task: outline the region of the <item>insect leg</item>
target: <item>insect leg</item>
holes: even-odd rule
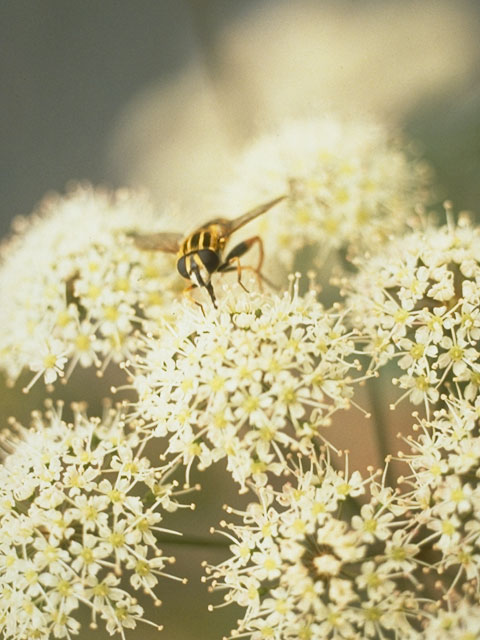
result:
[[[203,314],[205,317],[205,312],[202,304],[197,300],[194,297],[191,293],[192,290],[198,286],[198,285],[192,282],[184,289],[183,293],[190,301],[194,303],[200,307]],[[206,287],[212,301],[214,307],[217,308],[216,300],[212,284],[210,282],[204,286]]]
[[[205,311],[204,313],[203,305],[195,299],[191,292],[197,285],[193,283],[190,283],[192,284],[187,285],[183,291],[183,295],[191,302],[199,306],[204,316],[205,316]]]
[[[250,269],[255,272],[259,282],[259,286],[261,287],[261,280],[263,277],[261,273],[261,269],[264,257],[263,242],[260,236],[254,236],[241,242],[231,249],[231,251],[227,254],[224,263],[216,270],[222,272],[231,271],[235,262],[238,276],[238,282],[246,291],[246,288],[241,281],[241,269]],[[244,255],[255,243],[258,244],[259,250],[259,260],[256,268],[247,266],[242,267],[240,263],[240,257]]]

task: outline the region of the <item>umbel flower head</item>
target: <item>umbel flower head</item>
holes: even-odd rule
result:
[[[56,411],[36,416],[34,425],[28,430],[17,424],[2,436],[2,447],[7,453],[0,468],[0,628],[2,638],[14,640],[69,637],[80,632],[79,611],[86,608],[90,611],[91,625],[94,629],[100,620],[111,635],[118,634],[124,639],[124,628],[134,628],[139,621],[153,623],[143,618],[143,609],[131,593],[141,590],[159,604],[157,585],[160,576],[170,576],[166,567],[173,559],[163,556],[158,544],[158,533],[164,531],[161,524],[164,513],[177,509],[174,483],[168,480],[169,466],[157,467],[151,464],[137,435],[124,427],[121,414],[113,410],[102,419],[89,419],[78,407],[74,412],[74,424],[66,424]]]
[[[362,257],[356,261],[359,272],[356,276],[343,282],[354,324],[370,339],[364,351],[371,354],[375,367],[394,359],[402,371],[396,382],[414,404],[424,403],[427,409],[441,400],[442,391],[448,390],[449,396],[475,399],[480,387],[480,369],[478,343],[480,336],[480,232],[464,217],[458,225],[451,224],[440,228],[428,227],[394,239],[378,254]]]
[[[319,434],[321,427],[329,425],[332,413],[351,406],[355,376],[360,380],[359,365],[355,358],[355,335],[344,327],[342,309],[326,310],[317,300],[313,290],[301,297],[298,292],[298,279],[293,287],[282,295],[244,293],[238,288],[227,290],[218,311],[212,308],[205,312],[178,305],[179,320],[168,335],[146,339],[144,348],[133,366],[133,384],[139,397],[132,413],[138,417],[136,427],[169,438],[168,452],[181,456],[188,467],[197,459],[202,468],[225,456],[234,479],[244,485],[245,479],[253,475],[257,481],[264,481],[266,471],[282,471],[285,451],[301,448]]]
[[[317,640],[363,638],[415,638],[419,601],[414,591],[415,579],[412,575],[419,549],[402,530],[401,523],[405,512],[397,503],[395,492],[371,476],[363,479],[359,472],[349,473],[347,460],[344,471],[335,471],[328,457],[312,454],[298,462],[290,480],[279,491],[267,486],[256,489],[257,499],[243,511],[227,508],[235,522],[222,522],[223,534],[232,541],[230,557],[217,566],[207,566],[208,579],[212,582],[211,591],[224,592],[224,603],[234,602],[244,609],[244,616],[231,638],[240,637],[255,640]],[[363,497],[365,501],[354,516],[351,511],[357,497]]]
[[[158,224],[158,215],[145,197],[124,191],[112,193],[87,187],[76,187],[64,197],[56,195],[48,196],[35,214],[28,218],[18,218],[14,224],[13,235],[0,248],[0,342],[1,366],[12,384],[26,367],[37,373],[32,381],[42,376],[48,385],[71,371],[76,365],[105,367],[110,360],[122,360],[136,351],[134,329],[141,318],[162,318],[172,297],[172,280],[177,282],[171,257],[162,254],[139,251],[124,234],[133,228],[154,229]]]
[[[427,181],[425,167],[412,157],[398,141],[393,140],[389,131],[378,124],[360,121],[342,121],[329,116],[313,120],[288,122],[283,128],[259,139],[248,148],[238,162],[235,173],[236,177],[224,190],[221,204],[227,211],[233,202],[241,211],[280,194],[289,194],[289,198],[248,228],[253,236],[256,229],[268,242],[269,258],[274,258],[290,271],[293,265],[296,253],[307,245],[316,245],[319,262],[323,262],[331,249],[339,249],[354,253],[383,242],[391,235],[405,229],[408,220],[413,214],[415,205],[425,201]]]

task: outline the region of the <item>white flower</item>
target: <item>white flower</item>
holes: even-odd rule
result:
[[[375,509],[371,504],[362,505],[360,516],[352,516],[352,527],[362,532],[364,542],[373,543],[376,538],[383,540],[390,538],[390,533],[389,526],[394,518],[394,514],[386,510],[382,514],[382,509]]]
[[[53,339],[46,339],[44,343],[37,345],[37,350],[34,351],[32,346],[32,352],[30,362],[30,370],[37,372],[30,385],[34,383],[37,379],[43,375],[46,384],[51,384],[56,381],[58,377],[63,377],[64,373],[64,367],[67,360],[66,354],[67,352],[66,346],[59,340]]]

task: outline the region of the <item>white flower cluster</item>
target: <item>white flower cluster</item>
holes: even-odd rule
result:
[[[427,409],[439,401],[442,390],[472,400],[477,396],[480,385],[480,367],[478,345],[480,334],[480,231],[464,219],[459,226],[451,225],[439,228],[430,227],[395,239],[378,254],[357,260],[358,275],[343,283],[353,315],[353,323],[371,340],[364,350],[373,357],[375,365],[379,366],[394,358],[403,371],[396,382],[414,404],[426,403]]]
[[[216,567],[207,567],[208,580],[212,581],[211,591],[226,592],[225,601],[236,603],[245,610],[244,617],[231,637],[247,637],[253,640],[315,640],[389,637],[403,639],[420,637],[415,632],[419,607],[418,597],[408,587],[414,586],[413,572],[419,549],[394,521],[405,514],[393,492],[371,477],[363,480],[358,471],[351,474],[334,470],[329,460],[311,453],[310,461],[298,465],[292,482],[285,483],[279,492],[268,486],[257,489],[258,501],[250,504],[245,511],[226,509],[241,518],[240,524],[222,523],[227,537],[232,540],[231,557]],[[356,515],[347,516],[355,497],[365,496],[366,501]]]
[[[163,254],[139,251],[125,235],[130,230],[138,227],[148,231],[158,226],[158,217],[146,197],[123,191],[113,193],[80,186],[64,197],[50,195],[33,216],[16,220],[13,236],[0,248],[0,325],[2,329],[0,340],[1,365],[12,384],[26,367],[38,373],[30,384],[43,375],[47,385],[65,374],[69,375],[78,362],[83,367],[97,366],[104,368],[110,360],[121,361],[136,351],[136,343],[133,330],[141,317],[160,318],[167,310],[176,276],[171,257]]]
[[[64,197],[50,196],[31,218],[16,220],[12,236],[0,247],[0,367],[12,385],[28,369],[34,372],[25,389],[43,376],[48,390],[60,378],[66,381],[76,366],[95,367],[100,375],[111,360],[126,372],[118,390],[136,393],[121,410],[108,409],[102,419],[88,419],[83,406],[74,407],[71,425],[52,404],[46,414],[35,413],[30,430],[13,421],[0,438],[4,453],[0,469],[0,635],[7,640],[68,638],[80,632],[85,610],[92,629],[100,625],[121,637],[140,622],[157,626],[144,615],[142,593],[159,605],[159,577],[171,577],[161,545],[165,514],[179,509],[178,497],[188,489],[192,467],[202,470],[222,459],[241,492],[251,492],[252,502],[244,509],[226,508],[232,522],[222,522],[222,532],[231,542],[231,555],[217,566],[206,565],[211,588],[245,611],[232,636],[259,640],[422,640],[478,637],[480,612],[480,426],[480,230],[465,218],[438,229],[429,223],[420,229],[418,208],[428,199],[427,172],[385,129],[374,124],[326,119],[291,124],[277,134],[258,141],[239,162],[237,180],[226,188],[222,208],[233,215],[232,201],[240,213],[276,197],[280,202],[241,231],[263,238],[268,266],[279,266],[266,282],[305,258],[313,246],[318,266],[330,252],[353,258],[356,274],[339,280],[346,302],[324,307],[311,274],[309,291],[300,295],[300,275],[291,276],[288,291],[276,293],[245,289],[239,273],[214,276],[217,304],[195,304],[177,295],[182,284],[171,255],[138,249],[129,232],[152,233],[171,230],[142,195],[77,187]],[[409,447],[378,473],[368,466],[367,477],[338,465],[327,432],[343,410],[358,406],[354,392],[367,378],[392,371],[395,363],[399,396],[426,407],[421,420],[415,412],[414,435],[403,438]],[[171,473],[183,465],[187,484],[181,492]],[[400,465],[406,470],[396,484],[386,481]],[[382,406],[372,397],[372,411]],[[208,244],[213,234],[201,234]]]
[[[386,472],[381,483],[372,476],[363,480],[359,473],[339,472],[333,468],[330,457],[319,457],[311,451],[307,462],[301,457],[293,471],[294,481],[286,482],[279,491],[268,485],[255,488],[258,498],[243,511],[228,507],[227,512],[241,518],[241,523],[223,522],[224,534],[232,541],[230,557],[217,566],[207,566],[208,579],[212,582],[211,590],[224,593],[224,603],[234,602],[244,609],[244,616],[231,637],[278,640],[301,638],[311,640],[363,638],[430,639],[476,638],[480,627],[480,519],[480,491],[478,477],[480,462],[480,400],[446,399],[447,408],[437,411],[430,420],[423,419],[414,426],[419,436],[406,438],[411,453],[398,456],[409,468],[395,491],[385,485]],[[360,497],[360,505],[351,516],[355,503],[348,499]]]
[[[175,484],[168,481],[169,466],[155,467],[150,463],[136,434],[125,429],[121,414],[112,410],[103,420],[89,419],[77,408],[73,424],[66,424],[54,410],[46,417],[37,414],[35,426],[28,430],[16,424],[17,437],[11,431],[3,433],[2,446],[9,452],[0,468],[0,630],[4,639],[68,637],[79,632],[78,609],[86,607],[90,612],[91,624],[94,629],[100,619],[111,635],[118,634],[124,639],[124,628],[134,628],[138,621],[150,622],[143,618],[143,610],[131,592],[141,590],[160,603],[154,591],[160,576],[169,576],[166,566],[173,560],[163,556],[157,540],[164,512],[176,510]]]
[[[447,400],[448,408],[436,412],[431,420],[421,420],[417,428],[420,432],[416,439],[408,438],[411,454],[401,456],[409,464],[409,472],[404,479],[410,488],[402,500],[421,532],[421,544],[423,548],[430,547],[432,551],[429,557],[429,563],[436,573],[442,576],[442,597],[453,597],[454,603],[458,587],[478,603],[480,596],[480,490],[478,472],[480,465],[480,433],[479,428],[480,400],[476,399],[475,406],[464,400]]]
[[[331,116],[309,121],[295,121],[260,139],[246,150],[238,162],[235,173],[236,177],[223,191],[221,204],[224,210],[231,210],[232,203],[242,211],[281,194],[289,194],[289,199],[248,227],[252,234],[259,233],[268,243],[270,257],[276,257],[277,272],[279,263],[291,270],[297,252],[307,245],[316,245],[319,263],[324,261],[330,249],[340,249],[355,253],[382,243],[391,235],[404,230],[417,205],[426,201],[428,180],[425,166],[414,160],[401,144],[394,140],[389,130],[370,122],[342,121]]]
[[[136,360],[133,383],[139,397],[133,413],[139,418],[135,427],[160,436],[169,436],[168,452],[181,455],[188,468],[196,458],[202,468],[221,458],[227,457],[228,467],[235,480],[244,486],[246,479],[252,476],[259,482],[264,482],[268,471],[279,473],[284,467],[285,451],[301,449],[320,433],[319,428],[329,425],[333,412],[350,407],[354,381],[361,378],[355,355],[354,335],[343,324],[344,312],[335,309],[328,311],[318,302],[313,291],[303,296],[298,294],[298,280],[289,292],[282,295],[244,293],[239,287],[226,292],[220,311],[212,309],[204,315],[200,310],[177,306],[182,319],[168,335],[146,339],[143,353]]]

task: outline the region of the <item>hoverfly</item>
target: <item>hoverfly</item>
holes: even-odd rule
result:
[[[252,209],[234,219],[218,218],[211,220],[186,236],[180,233],[165,232],[146,234],[131,232],[127,235],[132,237],[137,247],[143,250],[158,251],[177,253],[177,270],[182,277],[190,281],[184,292],[188,292],[195,287],[205,287],[215,307],[217,306],[211,279],[213,273],[222,273],[237,270],[239,283],[245,288],[241,281],[241,268],[239,260],[254,244],[258,245],[260,255],[258,265],[254,270],[259,278],[263,278],[261,271],[263,260],[263,244],[261,238],[257,235],[240,242],[229,251],[224,259],[223,252],[226,244],[231,235],[240,228],[267,211],[287,196],[281,196]]]

